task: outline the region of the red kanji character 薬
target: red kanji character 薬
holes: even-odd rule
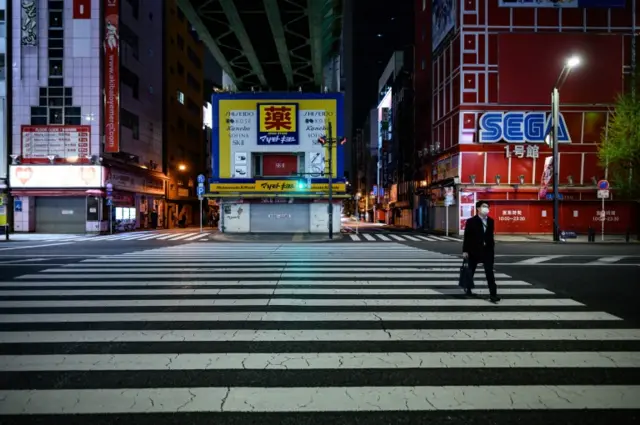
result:
[[[274,130],[279,131],[292,129],[291,116],[291,107],[282,106],[278,107],[274,106],[271,106],[265,109],[265,120],[264,125],[266,130]]]

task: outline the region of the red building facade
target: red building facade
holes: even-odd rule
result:
[[[560,144],[559,174],[561,199],[560,228],[584,233],[590,227],[600,228],[601,202],[597,199],[596,181],[606,178],[606,172],[599,163],[597,150],[616,96],[623,91],[632,67],[632,35],[638,23],[635,13],[635,0],[627,0],[624,7],[610,8],[526,7],[507,7],[499,0],[445,0],[434,2],[434,22],[449,12],[455,25],[446,35],[434,34],[432,64],[432,134],[429,142],[430,166],[428,177],[432,200],[431,226],[442,230],[448,221],[450,232],[463,233],[466,219],[476,213],[473,205],[477,199],[490,201],[498,233],[551,233],[553,221],[552,199],[540,197],[545,162],[552,152],[544,142],[544,133],[549,123],[551,92],[567,58],[577,54],[582,64],[573,70],[559,92],[565,143]],[[605,205],[605,232],[624,233],[635,225],[635,205],[617,201],[615,187]],[[447,187],[454,187],[454,204],[445,210]],[[446,31],[446,24],[436,25],[442,32]],[[530,116],[530,121],[523,122],[525,116]]]

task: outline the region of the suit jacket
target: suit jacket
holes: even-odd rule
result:
[[[494,233],[494,220],[488,216],[487,221],[487,228],[485,231],[482,219],[476,215],[466,221],[463,245],[463,252],[467,252],[470,257],[483,258],[488,255],[493,256],[495,244]]]

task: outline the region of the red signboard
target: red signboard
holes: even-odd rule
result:
[[[543,202],[489,202],[492,216],[495,221],[495,231],[499,234],[530,234],[551,233],[553,228],[553,203],[549,201]],[[582,234],[586,234],[590,226],[600,232],[602,220],[601,207],[600,202],[581,202],[563,201],[560,205],[559,218],[561,231],[572,231]],[[605,234],[624,234],[628,229],[634,232],[636,228],[634,217],[636,206],[630,203],[610,201],[605,203]]]
[[[73,0],[73,19],[91,19],[91,0]]]
[[[298,156],[286,154],[280,154],[276,155],[265,155],[263,158],[263,176],[291,176],[297,174],[298,170]]]
[[[86,157],[91,154],[90,143],[91,127],[84,125],[80,126],[47,125],[43,126],[21,126],[22,135],[22,150],[21,154],[24,159],[48,159],[49,156],[54,156],[60,159],[71,158],[79,158]]]
[[[104,51],[104,67],[105,115],[105,145],[104,152],[111,153],[119,152],[120,148],[119,131],[119,115],[120,111],[119,98],[120,85],[119,76],[119,0],[105,0],[104,10],[105,20],[105,37],[103,45]]]

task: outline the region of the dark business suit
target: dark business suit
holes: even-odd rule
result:
[[[497,286],[493,269],[495,256],[494,221],[491,217],[487,217],[486,228],[481,218],[476,215],[466,221],[463,245],[463,252],[468,253],[469,257],[468,262],[470,270],[474,273],[479,263],[483,264],[491,297],[497,295]]]

